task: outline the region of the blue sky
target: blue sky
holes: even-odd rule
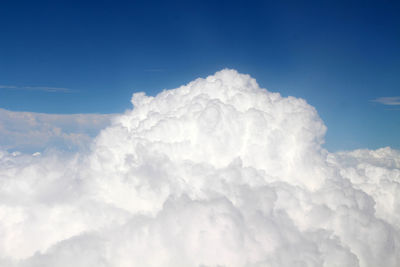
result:
[[[304,98],[317,109],[328,128],[325,147],[332,151],[344,149],[391,147],[400,149],[400,102],[395,97],[400,96],[400,5],[397,1],[0,1],[0,107],[7,110],[52,113],[117,113],[131,107],[130,100],[132,93],[138,91],[155,94],[163,89],[175,88],[196,78],[209,75],[223,68],[233,68],[253,76],[262,87],[288,95]]]

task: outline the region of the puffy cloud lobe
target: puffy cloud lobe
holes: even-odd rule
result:
[[[0,264],[6,266],[150,266],[398,266],[400,262],[399,200],[400,152],[387,148],[375,151],[364,150],[332,154],[321,148],[326,128],[315,110],[302,99],[284,98],[259,87],[254,79],[231,70],[224,70],[204,79],[199,79],[177,89],[165,91],[154,97],[136,93],[131,100],[135,108],[116,118],[111,126],[102,131],[92,144],[91,150],[71,156],[49,152],[36,156],[2,153],[0,157]]]

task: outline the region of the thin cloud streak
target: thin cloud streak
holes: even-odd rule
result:
[[[393,97],[380,97],[373,100],[372,101],[372,102],[376,102],[384,105],[388,105],[393,106],[400,105],[400,96],[395,96]]]
[[[58,92],[63,93],[70,93],[75,91],[68,88],[57,87],[39,86],[25,86],[5,85],[0,85],[0,89],[22,90],[31,91],[38,91],[56,93]]]
[[[152,68],[150,69],[146,69],[143,71],[148,72],[163,72],[166,70],[162,68]]]

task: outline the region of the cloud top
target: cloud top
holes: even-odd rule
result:
[[[260,88],[254,79],[233,70],[223,70],[204,79],[198,79],[177,89],[167,90],[153,97],[140,93],[132,96],[134,108],[119,116],[94,141],[89,152],[70,156],[53,152],[34,156],[0,153],[0,237],[0,262],[2,266],[143,266],[325,266],[363,267],[384,266],[398,266],[400,262],[400,187],[400,152],[389,148],[374,151],[362,150],[332,154],[321,148],[326,128],[314,108],[301,99],[281,96]]]

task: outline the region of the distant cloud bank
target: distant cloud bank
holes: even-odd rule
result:
[[[48,148],[55,148],[63,150],[76,151],[82,149],[90,144],[92,138],[96,136],[101,130],[109,125],[114,115],[102,114],[73,114],[69,115],[33,113],[34,112],[17,112],[0,109],[0,149],[12,151],[33,152],[42,151]]]

